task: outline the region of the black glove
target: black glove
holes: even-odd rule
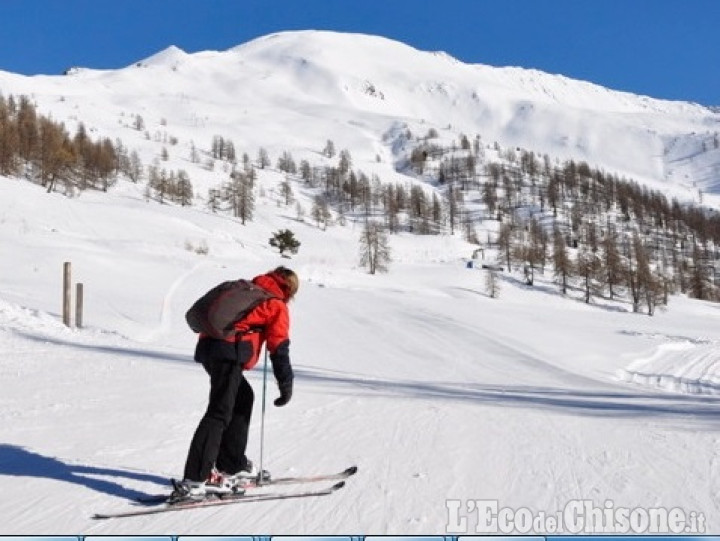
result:
[[[291,400],[293,389],[293,380],[288,380],[290,381],[279,384],[280,397],[273,402],[276,407],[281,407],[287,404]]]
[[[274,352],[269,355],[272,362],[273,372],[279,388],[280,393],[280,397],[274,401],[275,406],[280,407],[286,405],[290,400],[292,395],[294,375],[290,361],[289,350],[290,341],[288,339],[281,343]]]

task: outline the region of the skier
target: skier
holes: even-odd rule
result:
[[[258,478],[259,473],[256,466],[245,455],[250,421],[254,399],[254,393],[243,373],[257,365],[262,345],[266,343],[280,395],[274,402],[275,406],[284,406],[290,401],[293,389],[293,372],[289,355],[289,312],[287,304],[296,294],[299,286],[298,276],[289,268],[279,267],[253,279],[252,283],[275,295],[257,306],[234,326],[236,333],[227,339],[217,339],[201,334],[196,347],[195,360],[202,363],[210,378],[210,395],[207,409],[196,430],[190,445],[182,481],[176,483],[170,501],[202,499],[208,494],[221,494],[240,491],[243,480]],[[270,476],[264,470],[262,476]]]

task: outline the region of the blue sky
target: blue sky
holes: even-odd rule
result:
[[[510,65],[534,68],[652,97],[693,101],[708,105],[720,105],[720,1],[712,0],[61,0],[0,0],[0,70],[26,74],[57,74],[72,66],[106,69],[121,68],[174,44],[188,52],[203,50],[224,50],[262,35],[283,30],[318,29],[376,34],[396,39],[423,50],[442,50],[463,61],[500,66]]]

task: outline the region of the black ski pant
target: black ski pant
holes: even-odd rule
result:
[[[190,447],[185,467],[184,479],[195,481],[203,481],[207,479],[214,465],[222,472],[235,473],[247,467],[247,459],[245,454],[254,399],[253,390],[243,374],[242,365],[237,359],[219,358],[211,358],[201,361],[210,378],[210,393],[208,407],[194,434]]]

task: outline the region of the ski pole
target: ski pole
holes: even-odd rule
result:
[[[259,469],[256,483],[259,487],[262,483],[263,465],[264,443],[264,430],[265,424],[266,402],[267,376],[268,354],[267,347],[265,347],[263,374],[262,408],[261,415],[261,424],[260,447],[260,452]]]

